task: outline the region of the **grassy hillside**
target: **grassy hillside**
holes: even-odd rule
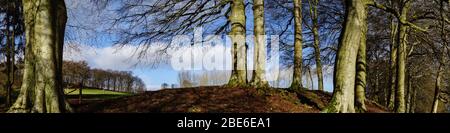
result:
[[[124,113],[128,112],[135,113],[158,112],[177,112],[181,113],[188,112],[208,112],[212,113],[216,112],[223,113],[270,113],[274,112],[293,113],[317,113],[324,108],[331,98],[331,94],[317,91],[291,92],[281,89],[270,89],[263,91],[252,88],[235,88],[213,87],[200,87],[196,88],[167,89],[158,91],[154,91],[132,96],[93,102],[86,104],[75,109],[79,112],[118,113]],[[386,112],[385,109],[370,101],[366,101],[368,112]]]
[[[115,99],[127,96],[131,96],[134,94],[123,92],[118,92],[114,91],[97,89],[89,88],[84,88],[86,89],[82,89],[82,105],[90,103],[97,101],[109,100],[110,99]],[[75,107],[76,107],[80,106],[79,99],[79,89],[65,89],[64,92],[65,90],[66,97],[69,102],[70,103]]]
[[[82,94],[85,95],[103,95],[101,94],[108,95],[130,95],[129,93],[121,92],[119,92],[107,90],[93,89],[89,88],[86,88],[82,89]],[[79,95],[79,89],[65,89],[65,94],[68,95]]]

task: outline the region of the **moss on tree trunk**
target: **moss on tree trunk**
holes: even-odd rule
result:
[[[336,59],[334,79],[334,90],[332,98],[329,104],[323,111],[325,112],[329,112],[350,113],[355,112],[354,103],[355,105],[355,81],[357,56],[359,48],[361,41],[366,37],[363,37],[366,24],[367,12],[367,0],[346,0],[346,19],[344,25],[344,29],[341,35],[339,45],[338,53]]]
[[[367,83],[366,78],[367,72],[366,68],[367,68],[366,58],[367,60],[366,53],[366,40],[367,28],[367,24],[363,23],[361,39],[358,51],[356,67],[356,79],[355,83],[356,87],[355,90],[356,94],[355,99],[355,107],[357,112],[366,112],[367,110],[365,104],[365,98],[366,100],[365,94],[365,90]]]
[[[37,113],[52,113],[71,112],[72,110],[65,100],[63,93],[60,74],[62,59],[62,49],[64,34],[64,28],[67,20],[65,8],[65,4],[63,0],[22,0],[23,4],[26,38],[26,46],[25,61],[23,81],[18,99],[8,112],[15,113],[24,113],[28,112]]]
[[[397,55],[397,64],[396,75],[397,73],[396,80],[396,85],[394,111],[398,113],[405,113],[406,109],[405,100],[405,92],[406,62],[406,51],[407,39],[408,33],[407,35],[408,26],[400,23],[398,27],[398,31],[397,42],[398,46]],[[409,1],[405,3],[401,9],[400,21],[406,21],[411,2]]]
[[[398,26],[397,22],[394,22],[392,18],[391,23],[391,37],[390,56],[390,63],[389,67],[390,72],[389,79],[390,82],[389,87],[389,93],[388,102],[387,104],[389,109],[392,110],[394,109],[395,97],[396,80],[397,60],[397,47],[398,47],[396,39],[397,34],[397,30]]]

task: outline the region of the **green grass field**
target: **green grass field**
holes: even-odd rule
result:
[[[88,99],[95,100],[93,99],[100,100],[113,99],[122,97],[126,96],[130,96],[134,94],[123,92],[119,92],[106,90],[92,89],[87,88],[82,90],[83,93],[82,94],[83,99]],[[79,90],[77,89],[66,89],[64,90],[67,97],[67,98],[72,99],[77,99],[79,94]]]
[[[85,88],[87,89],[82,89],[82,94],[85,95],[99,95],[103,94],[106,95],[131,95],[130,93],[120,92],[111,91],[107,90],[91,89]],[[78,90],[72,89],[65,89],[65,94],[68,95],[77,95],[79,94],[79,90],[77,89]]]

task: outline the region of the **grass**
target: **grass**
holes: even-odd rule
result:
[[[114,99],[126,96],[130,96],[134,94],[123,92],[119,92],[107,90],[94,89],[88,88],[84,88],[86,89],[82,89],[82,96],[84,100],[101,100]],[[64,89],[65,95],[66,93],[66,98],[71,99],[78,99],[79,95],[79,89]]]
[[[82,89],[82,94],[85,95],[132,95],[129,93],[124,92],[120,92],[105,90],[95,89],[91,89],[85,88],[86,89]],[[79,89],[66,89],[64,90],[66,95],[79,95]]]

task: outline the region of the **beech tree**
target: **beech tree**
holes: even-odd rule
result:
[[[295,31],[294,32],[295,39],[294,44],[294,65],[293,70],[294,68],[293,74],[293,78],[291,86],[292,89],[297,90],[301,89],[303,88],[302,81],[302,73],[303,75],[302,69],[303,65],[302,67],[303,57],[302,59],[303,54],[302,53],[303,49],[302,22],[302,1],[300,0],[294,0],[294,27]]]
[[[264,0],[254,0],[253,4],[254,26],[255,43],[254,46],[254,68],[252,76],[252,85],[259,88],[263,88],[268,87],[268,83],[265,78],[265,74],[266,54],[266,40],[264,13]]]
[[[314,55],[316,67],[316,71],[318,83],[318,90],[322,91],[324,90],[323,85],[323,75],[322,71],[323,67],[322,66],[320,41],[319,24],[319,17],[318,10],[319,0],[308,0],[309,10],[309,14],[311,22],[311,25],[306,24],[306,27],[312,31],[313,37],[313,43]]]
[[[62,51],[64,40],[64,34],[67,17],[65,4],[63,0],[41,0],[37,1],[33,0],[22,0],[23,6],[26,37],[26,44],[25,63],[23,81],[19,96],[14,104],[8,112],[15,113],[22,112],[45,113],[73,112],[70,106],[65,100],[62,88],[62,80],[61,76],[62,66]]]
[[[363,51],[364,48],[361,48],[361,45],[365,45],[365,39],[367,28],[367,9],[370,3],[370,0],[345,0],[346,7],[346,11],[344,29],[341,35],[335,67],[334,84],[333,96],[329,104],[323,112],[330,112],[351,113],[356,111],[355,106],[362,106],[365,104],[354,104],[358,103],[359,99],[365,99],[363,98],[356,98],[358,102],[355,102],[355,86],[357,86],[366,81],[363,81],[365,77],[361,74],[366,72],[362,71],[365,67],[359,66],[361,62],[356,59],[365,60],[362,58],[365,54],[357,51]],[[355,76],[357,68],[359,76]],[[356,97],[365,95],[356,94]],[[355,81],[357,81],[358,85],[355,85]],[[356,87],[357,93],[360,92]],[[365,107],[361,107],[362,109]]]
[[[229,81],[228,86],[233,87],[239,86],[243,86],[247,84],[247,68],[246,64],[247,60],[246,55],[246,51],[247,47],[246,42],[246,22],[245,9],[244,0],[232,0],[230,5],[231,10],[230,15],[228,18],[230,22],[231,26],[231,30],[228,34],[230,35],[232,48],[232,62],[233,68],[231,76]]]
[[[412,1],[406,0],[398,0],[400,1],[391,2],[389,7],[382,4],[376,3],[374,0],[373,6],[383,10],[389,13],[391,13],[396,20],[392,27],[392,37],[393,43],[391,47],[391,70],[396,72],[390,76],[396,76],[391,78],[391,87],[391,92],[395,92],[395,96],[391,93],[390,107],[392,107],[392,97],[394,97],[393,101],[394,105],[393,110],[398,113],[402,113],[406,112],[405,90],[406,78],[406,63],[407,54],[408,36],[409,30],[415,30],[423,32],[427,32],[427,29],[419,26],[409,21],[409,12],[411,8]],[[392,83],[395,83],[395,91],[392,90],[394,85]]]

